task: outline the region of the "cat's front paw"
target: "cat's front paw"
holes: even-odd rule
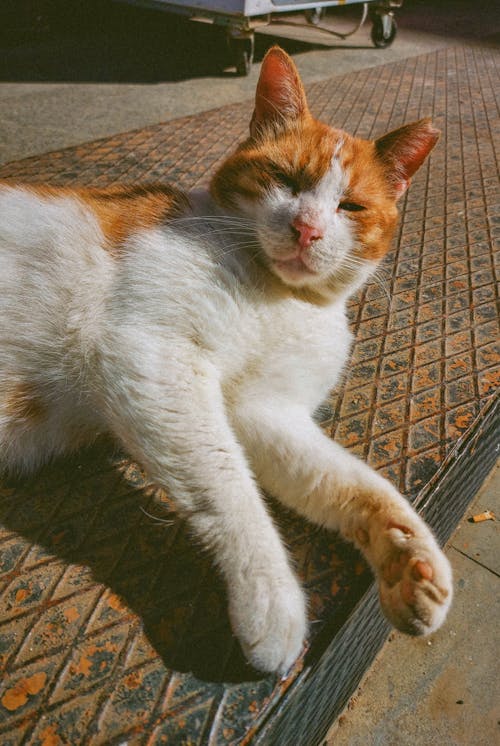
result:
[[[229,611],[233,630],[240,642],[243,651],[248,661],[257,669],[262,671],[285,673],[301,652],[307,631],[306,607],[304,594],[291,572],[288,577],[277,577],[269,574],[253,576],[246,582],[231,590],[230,595]]]
[[[414,635],[425,635],[433,632],[440,627],[446,616],[451,603],[453,589],[451,568],[448,560],[437,544],[431,532],[416,514],[413,519],[402,522],[389,520],[377,542],[381,556],[376,567],[379,583],[379,593],[381,605],[385,614],[395,627],[404,632]]]

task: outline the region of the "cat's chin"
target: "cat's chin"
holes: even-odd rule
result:
[[[288,260],[272,260],[272,266],[273,270],[280,278],[284,283],[297,287],[302,287],[310,284],[319,279],[319,275],[305,264],[300,257],[296,257]]]

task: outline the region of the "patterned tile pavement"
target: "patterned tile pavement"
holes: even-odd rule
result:
[[[77,457],[55,463],[29,480],[0,483],[0,736],[1,744],[212,744],[241,743],[279,706],[287,688],[301,682],[300,663],[285,681],[259,675],[247,667],[228,626],[223,588],[208,557],[193,548],[167,494],[148,484],[139,468],[105,440]],[[448,49],[313,84],[307,89],[312,110],[321,119],[368,138],[425,115],[431,115],[442,131],[442,141],[406,195],[397,239],[378,276],[348,306],[356,341],[345,380],[318,414],[326,431],[390,477],[414,500],[468,437],[494,398],[500,374],[497,267],[500,226],[497,154],[500,130],[497,103],[499,54],[491,47]],[[236,105],[3,166],[0,178],[16,181],[106,185],[119,181],[167,180],[188,188],[202,183],[246,132],[252,103]],[[272,506],[309,594],[313,637],[302,665],[309,671],[370,584],[370,574],[356,552],[333,535],[306,525],[294,515]]]

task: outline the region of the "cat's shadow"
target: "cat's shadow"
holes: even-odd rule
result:
[[[30,545],[7,570],[14,583],[18,576],[40,571],[46,575],[46,584],[50,586],[62,560],[77,579],[71,586],[83,592],[97,582],[120,598],[124,606],[114,618],[115,625],[127,620],[141,632],[168,669],[193,673],[199,680],[234,682],[257,680],[264,677],[246,663],[238,643],[232,634],[227,613],[227,600],[223,584],[210,557],[194,542],[185,523],[176,513],[172,502],[164,492],[148,484],[141,470],[109,441],[102,438],[92,447],[70,458],[60,459],[29,478],[0,481],[0,524],[16,534],[20,547],[23,539]],[[335,630],[339,628],[370,583],[371,576],[356,550],[337,536],[312,526],[280,506],[270,504],[271,509],[289,546],[293,546],[296,569],[307,588],[310,612],[316,619],[311,626],[315,655],[328,645]],[[82,627],[74,645],[86,635]],[[45,599],[40,607],[52,603],[51,599]]]
[[[33,545],[34,568],[44,567],[49,584],[57,561],[61,559],[68,565],[80,565],[83,582],[82,590],[95,581],[110,589],[123,602],[123,616],[135,615],[149,643],[169,669],[192,673],[199,679],[213,681],[248,681],[262,676],[247,665],[229,626],[224,588],[209,557],[193,543],[185,524],[174,512],[166,496],[157,490],[146,486],[140,470],[107,442],[102,442],[70,459],[62,459],[28,479],[13,479],[0,483],[0,523]],[[10,573],[15,576],[19,569],[15,566]],[[86,580],[88,567],[92,577]]]

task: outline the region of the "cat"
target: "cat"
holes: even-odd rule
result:
[[[374,141],[361,140],[316,121],[310,113],[299,74],[289,55],[274,46],[263,59],[249,136],[214,174],[208,189],[185,193],[166,185],[117,186],[101,189],[2,184],[0,193],[0,458],[4,470],[31,470],[51,457],[78,448],[103,431],[109,431],[155,482],[169,491],[198,541],[211,551],[226,584],[231,625],[250,664],[263,671],[284,673],[300,653],[307,635],[306,599],[260,493],[260,487],[312,522],[339,531],[363,552],[377,579],[382,610],[397,628],[411,634],[429,634],[443,623],[453,595],[450,565],[428,527],[391,483],[325,435],[311,417],[343,371],[352,344],[345,313],[345,301],[372,274],[389,247],[398,216],[397,202],[440,136],[428,118],[409,124]]]

